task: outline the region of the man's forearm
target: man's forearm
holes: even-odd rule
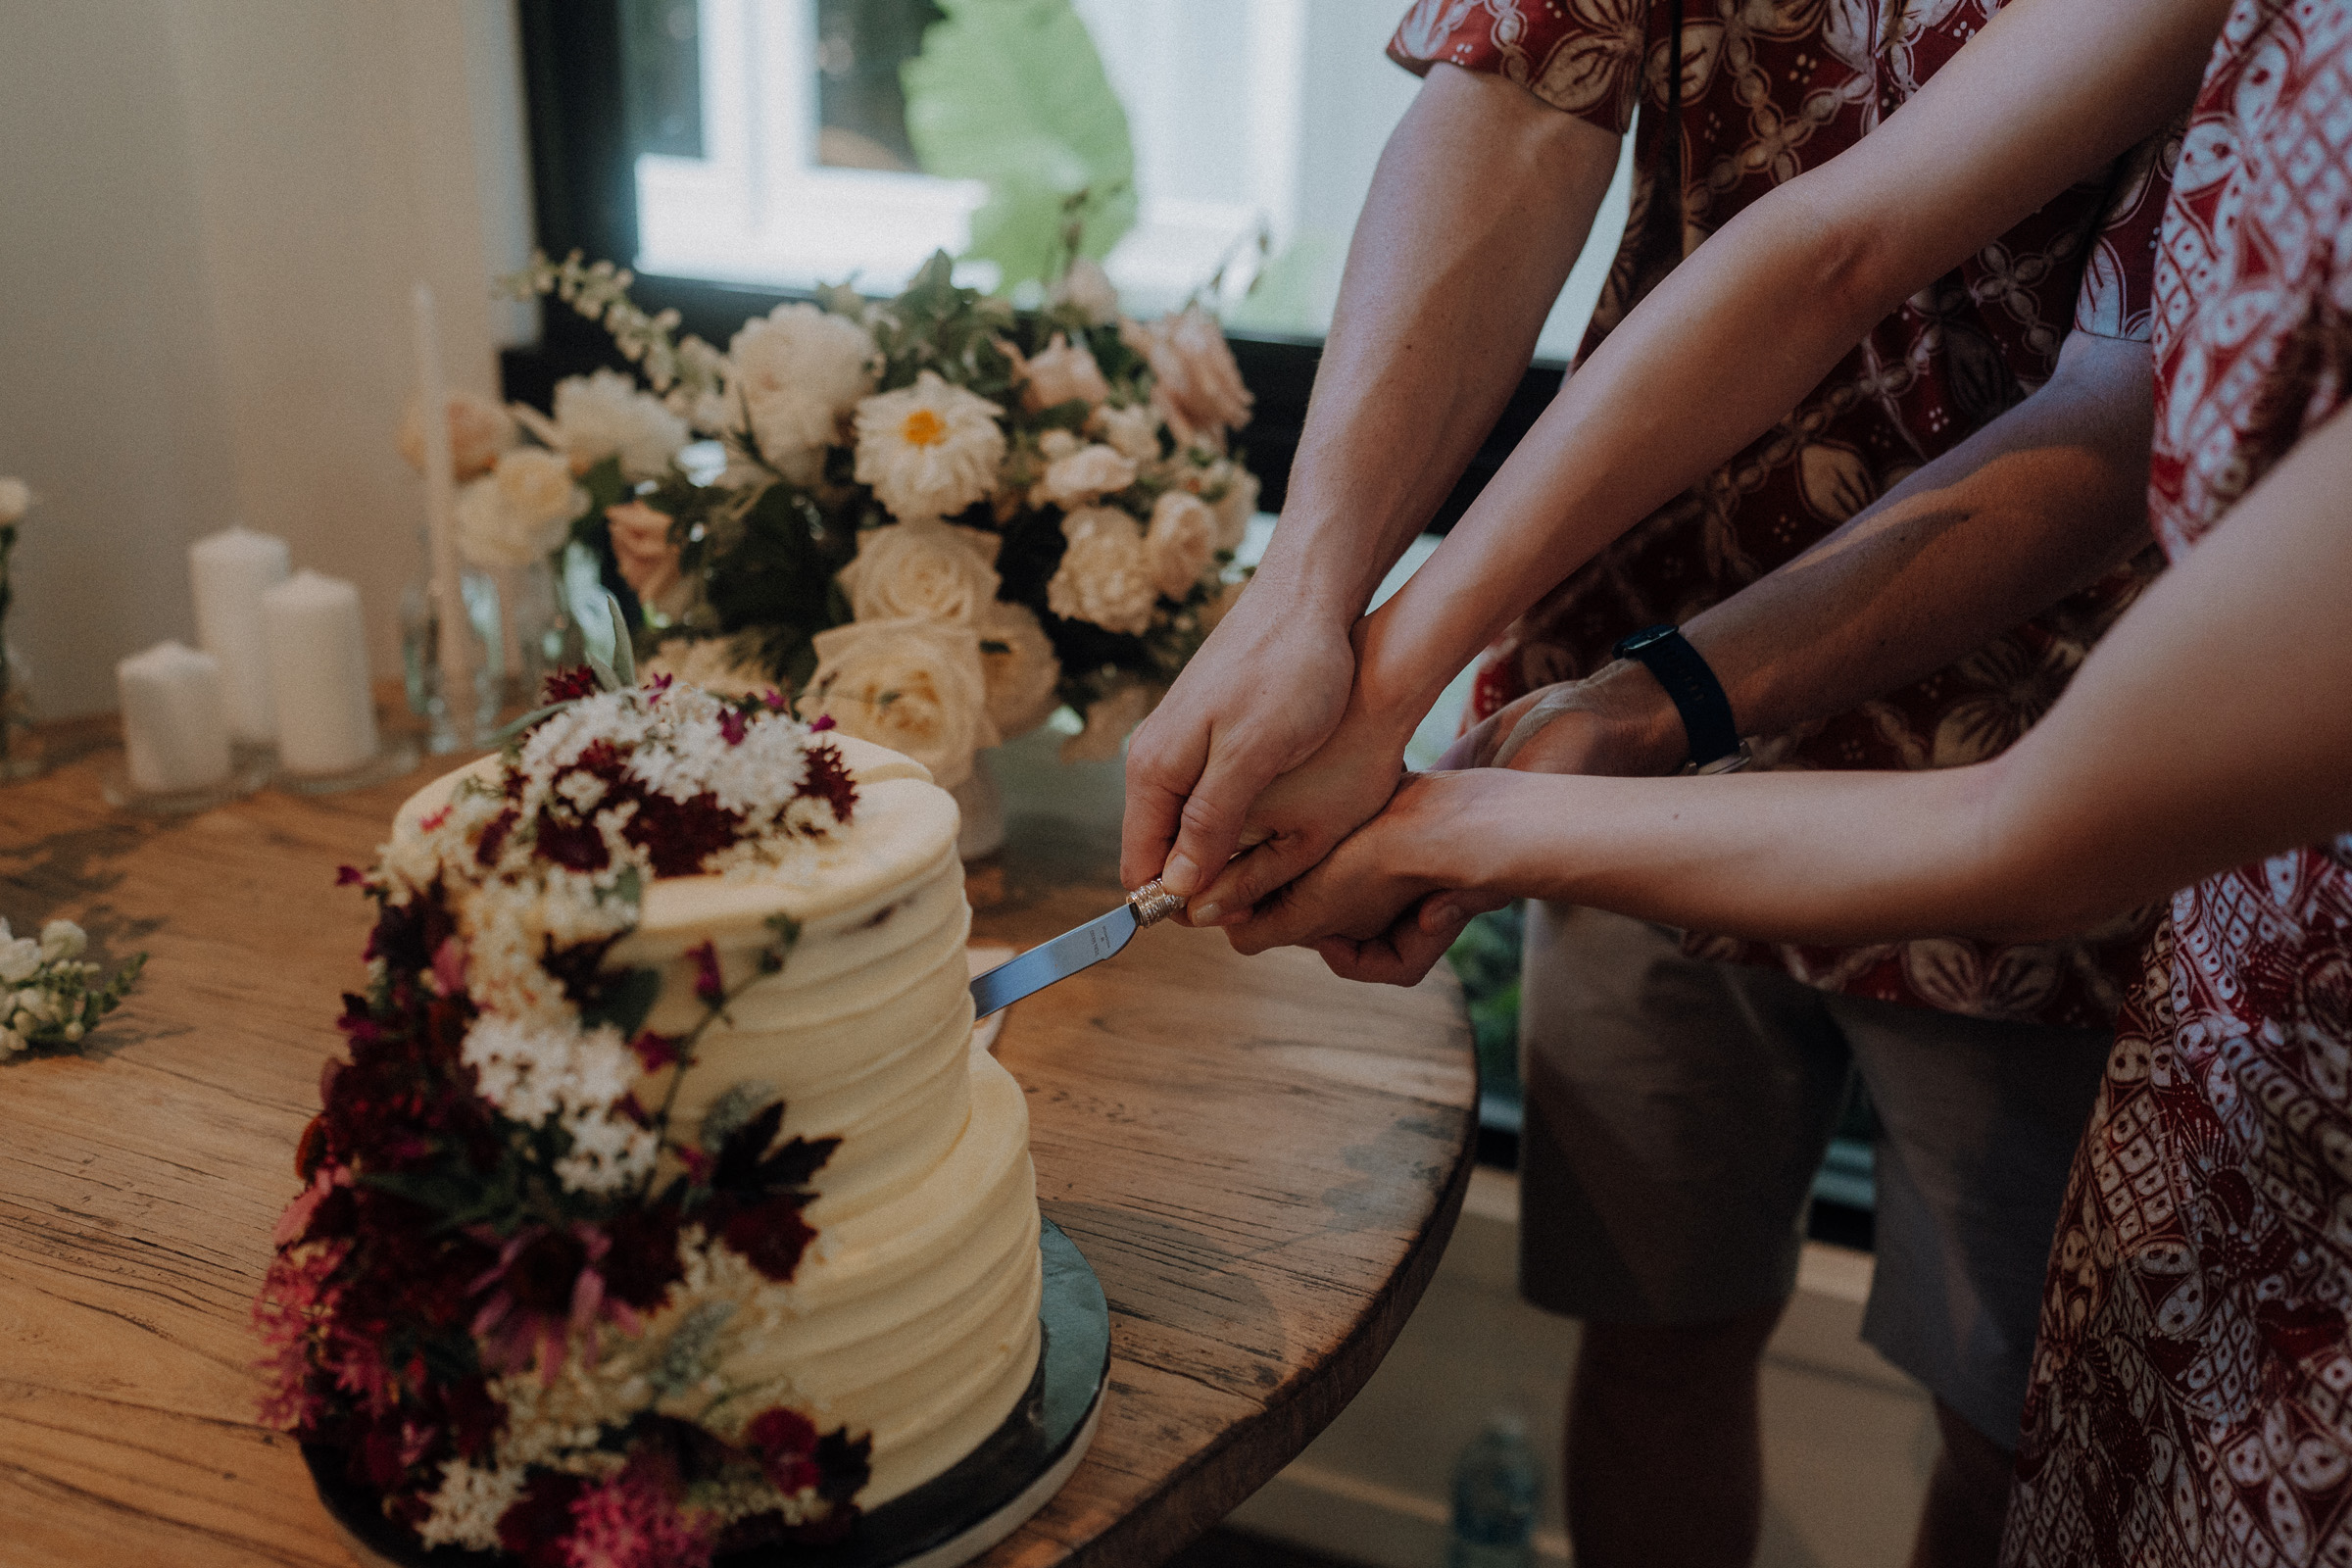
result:
[[[2010,5],[1934,80],[1859,146],[1772,193],[1700,248],[1584,365],[1426,568],[1373,619],[1357,683],[1359,721],[1404,733],[1448,677],[1544,591],[1787,414],[1888,308],[2066,187],[2158,129],[2193,94],[2220,12],[2220,0],[2142,0],[2114,8]]]
[[[1831,715],[1941,669],[2088,582],[2147,544],[2145,498],[2152,372],[2146,344],[2079,334],[2068,340],[2051,382],[1967,441],[1919,470],[1805,554],[1686,623],[1685,633],[1722,680],[1740,733],[1771,736]],[[1638,771],[1669,772],[1685,760],[1684,736],[1663,691],[1642,666],[1623,663],[1581,690],[1563,690],[1562,710],[1587,706],[1612,727],[1608,754]],[[1541,748],[1519,765],[1543,767]]]
[[[1587,236],[1615,168],[1619,138],[1541,102],[1507,79],[1436,66],[1384,152],[1354,236],[1290,483],[1281,528],[1259,571],[1259,588],[1298,592],[1350,621],[1463,471],[1524,372],[1544,321]]]

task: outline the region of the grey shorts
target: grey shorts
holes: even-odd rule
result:
[[[1559,906],[1530,906],[1520,1023],[1527,1118],[1521,1146],[1521,1287],[1535,1305],[1591,1320],[1670,1324],[1715,1321],[1786,1299],[1793,1288],[1810,1187],[1853,1069],[1859,1071],[1878,1110],[1876,1269],[1862,1336],[1989,1438],[2013,1448],[2028,1378],[2048,1252],[2070,1164],[2101,1077],[2109,1035],[1981,1019],[1824,993],[1774,970],[1686,958],[1673,933],[1613,914]]]

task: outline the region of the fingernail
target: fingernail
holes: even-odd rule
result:
[[[1159,878],[1164,887],[1180,896],[1189,897],[1197,891],[1200,878],[1199,869],[1191,859],[1181,854],[1175,854],[1167,861]]]
[[[1218,904],[1211,902],[1189,909],[1188,913],[1196,925],[1215,925],[1220,923],[1221,907]]]

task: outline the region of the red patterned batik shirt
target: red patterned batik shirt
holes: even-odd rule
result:
[[[2152,144],[2103,178],[2067,191],[1882,321],[1787,418],[1684,496],[1642,522],[1545,597],[1485,659],[1470,709],[1473,722],[1538,686],[1593,672],[1621,636],[1651,623],[1684,621],[1799,554],[1916,469],[1965,439],[2049,377],[2070,323],[2112,336],[2147,337],[2150,259],[2170,156]],[[1508,76],[1544,101],[1622,135],[1641,102],[1630,222],[1584,345],[1587,355],[1686,254],[1770,189],[1846,149],[1897,108],[1990,17],[1992,0],[1925,0],[1908,8],[1781,0],[1425,0],[1408,12],[1389,47],[1393,59],[1417,72],[1441,62]],[[1925,768],[1975,762],[2002,751],[2044,711],[2143,577],[2127,568],[1919,683],[1758,747],[1762,765],[1798,768]],[[1844,950],[1690,936],[1690,951],[1711,957],[1774,965],[1824,989],[1974,1015],[2105,1029],[2135,970],[2153,911],[2070,942],[2027,945],[1944,938]],[[1668,73],[1679,6],[1681,72]]]
[[[2062,1211],[2043,1309],[2004,1560],[2015,1565],[2352,1565],[2352,837],[2219,874],[2176,897],[2129,1004]],[[2238,0],[2227,23],[2183,143],[2157,262],[2156,392],[2150,512],[2159,539],[2177,560],[2308,433],[2341,407],[2352,368],[2352,9],[2340,0]]]

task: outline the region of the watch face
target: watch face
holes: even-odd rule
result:
[[[1617,657],[1635,657],[1647,648],[1677,636],[1678,628],[1671,624],[1660,624],[1642,629],[1623,638],[1616,646],[1614,652]]]

